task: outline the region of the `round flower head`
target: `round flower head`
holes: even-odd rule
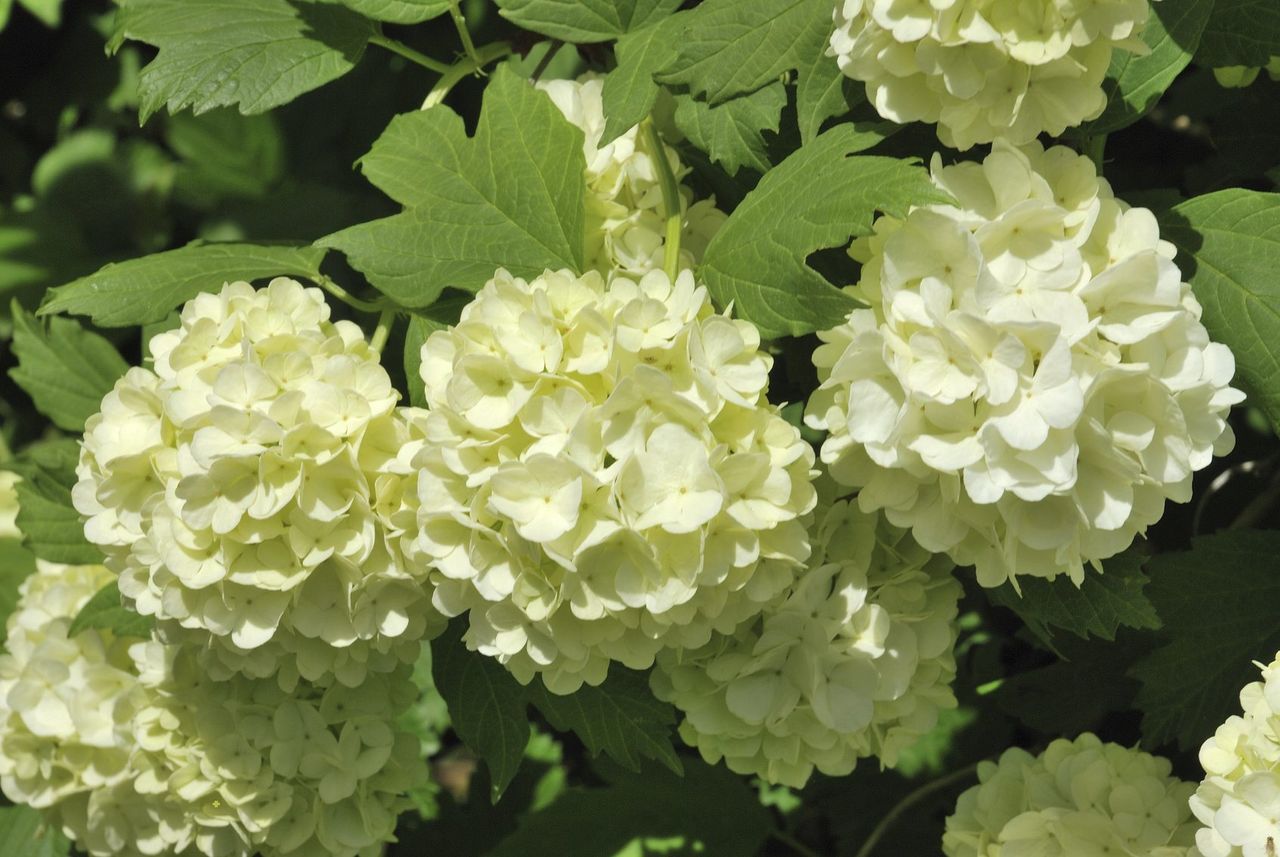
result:
[[[429,410],[414,416],[428,441],[413,463],[418,471],[417,532],[405,552],[432,565],[435,605],[449,616],[470,610],[469,645],[501,661],[524,683],[540,672],[550,690],[565,693],[603,681],[610,660],[645,669],[662,646],[701,646],[714,630],[730,631],[785,588],[809,551],[801,516],[813,507],[812,450],[764,398],[770,364],[753,325],[714,313],[706,292],[686,270],[673,282],[660,270],[635,279],[558,271],[527,281],[500,270],[465,309],[456,328],[432,334],[422,348],[421,374]]]
[[[837,0],[834,13],[835,27],[828,50],[846,76],[866,83],[868,98],[883,117],[898,123],[917,121],[937,123],[939,137],[946,145],[962,149],[1001,138],[1024,145],[1043,132],[1055,135],[1100,115],[1108,103],[1102,87],[1114,49],[1147,52],[1138,37],[1149,13],[1148,0],[914,0]]]
[[[72,567],[41,563],[21,586],[19,606],[8,621],[7,654],[0,656],[0,785],[8,799],[39,809],[92,857],[172,855],[219,857],[295,857],[321,855],[372,857],[393,837],[396,815],[409,804],[403,795],[426,778],[413,736],[395,727],[395,718],[414,696],[405,665],[392,674],[371,676],[358,690],[335,684],[326,689],[304,682],[286,694],[274,680],[236,679],[213,683],[188,651],[92,629],[67,637],[71,620],[94,593],[114,577],[101,566]]]
[[[125,598],[142,614],[155,616],[165,637],[207,647],[212,668],[234,667],[259,676],[281,670],[282,685],[334,673],[347,684],[359,684],[368,668],[390,669],[401,659],[412,660],[430,614],[420,583],[395,547],[399,535],[387,521],[399,507],[416,442],[395,408],[397,393],[356,324],[331,321],[321,292],[281,277],[259,292],[244,282],[227,285],[218,294],[200,294],[183,308],[179,328],[151,338],[154,371],[133,367],[103,400],[102,411],[87,422],[73,500],[86,521],[86,536],[104,549]]]
[[[878,756],[887,767],[896,764],[898,753],[934,726],[940,709],[953,707],[955,621],[960,590],[946,558],[926,553],[904,532],[842,500],[823,513],[814,540],[814,556],[788,596],[734,635],[718,638],[697,651],[663,651],[650,681],[656,695],[682,710],[681,736],[713,764],[723,758],[731,770],[800,788],[815,768],[834,777],[850,773],[859,757]]]
[[[1168,760],[1112,743],[1105,743],[1087,732],[1073,741],[1058,738],[1038,757],[1016,747],[1005,751],[997,762],[984,761],[978,767],[979,784],[960,794],[954,814],[948,818],[941,848],[947,857],[1119,857],[1126,854],[1147,857],[1186,857],[1191,854],[1194,823],[1186,802],[1195,786],[1172,777]]]
[[[603,77],[588,74],[578,80],[551,80],[537,83],[569,121],[585,132],[584,151],[586,162],[586,267],[606,275],[614,270],[637,276],[662,268],[665,240],[665,220],[661,187],[651,142],[640,126],[634,126],[609,143],[600,145],[605,126],[602,97]],[[684,222],[680,245],[681,267],[692,267],[699,261],[708,244],[727,216],[715,207],[714,200],[692,201],[692,191],[681,185]],[[664,153],[678,181],[688,172],[675,150],[664,145]]]
[[[1190,802],[1191,810],[1204,827],[1196,832],[1196,843],[1202,857],[1265,857],[1280,849],[1280,685],[1280,655],[1269,665],[1262,668],[1262,681],[1250,683],[1240,693],[1242,714],[1230,716],[1200,748],[1199,758],[1206,775]]]
[[[1213,73],[1219,85],[1228,88],[1242,88],[1251,85],[1257,78],[1263,69],[1261,67],[1232,66],[1228,67],[1213,68]],[[1270,79],[1280,81],[1280,56],[1273,56],[1265,67]]]
[[[892,524],[908,527],[927,550],[949,553],[959,565],[976,565],[979,583],[994,587],[1017,574],[1083,580],[1085,563],[1116,555],[1162,515],[1166,499],[1189,500],[1192,474],[1234,443],[1225,415],[1244,396],[1229,386],[1235,363],[1227,347],[1211,342],[1200,320],[1201,308],[1173,262],[1174,247],[1160,239],[1153,213],[1117,201],[1088,159],[1062,147],[1015,149],[1000,142],[984,161],[943,168],[934,160],[933,181],[959,203],[916,208],[903,221],[881,217],[872,238],[851,251],[865,264],[855,294],[870,305],[823,335],[814,357],[822,384],[808,405],[808,424],[830,431],[821,452],[836,480],[858,487],[863,509],[883,508]]]

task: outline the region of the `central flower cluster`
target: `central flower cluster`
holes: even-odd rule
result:
[[[209,647],[211,669],[278,676],[283,685],[333,674],[354,687],[370,668],[384,671],[413,658],[431,616],[419,573],[405,563],[388,520],[398,508],[414,445],[395,407],[398,394],[355,323],[331,321],[321,292],[280,277],[262,291],[241,282],[195,298],[184,307],[178,329],[154,336],[149,345],[155,369],[132,368],[103,401],[101,413],[88,420],[73,500],[86,521],[86,536],[107,553],[108,565],[120,574],[120,591],[140,613],[158,617],[162,633]]]
[[[898,753],[936,725],[939,709],[954,707],[955,646],[957,604],[961,591],[946,558],[927,553],[902,531],[842,500],[829,506],[817,526],[812,561],[786,598],[732,636],[719,638],[698,651],[663,651],[650,679],[656,696],[670,701],[685,714],[679,734],[713,764],[723,758],[732,770],[801,788],[815,768],[833,777],[850,773],[858,759],[874,754],[887,766],[895,765]]]
[[[866,83],[868,96],[881,115],[900,124],[913,121],[937,122],[940,140],[960,150],[997,139],[1025,145],[1047,130],[1052,136],[1102,114],[1108,101],[1102,87],[1114,48],[1146,52],[1146,47],[1137,39],[1150,11],[1146,0],[837,0],[829,51],[847,76]]]
[[[418,472],[417,532],[405,552],[432,566],[436,607],[450,616],[470,610],[469,645],[500,660],[524,683],[540,672],[550,690],[563,693],[603,681],[610,660],[645,669],[663,646],[701,646],[715,630],[729,632],[788,586],[809,551],[801,516],[813,508],[812,449],[764,398],[771,364],[752,325],[713,312],[706,291],[685,271],[673,282],[658,270],[638,280],[552,271],[529,282],[499,271],[466,308],[457,327],[432,334],[423,347],[421,370],[428,410],[412,416],[427,443],[412,464]]]
[[[1226,346],[1211,342],[1200,320],[1201,309],[1172,260],[1175,248],[1160,239],[1154,214],[1119,202],[1088,159],[1062,147],[1016,149],[1000,143],[981,164],[933,165],[934,183],[958,202],[915,209],[903,220],[880,218],[873,237],[852,251],[865,264],[856,292],[870,307],[853,311],[846,324],[820,335],[825,342],[813,355],[823,384],[810,400],[807,420],[830,433],[821,454],[836,479],[860,488],[863,509],[884,508],[891,523],[908,527],[924,547],[976,566],[979,582],[992,587],[1017,574],[1083,579],[1085,562],[1112,557],[1161,516],[1166,499],[1189,500],[1192,474],[1232,446],[1226,414],[1244,396],[1230,386],[1235,361]]]

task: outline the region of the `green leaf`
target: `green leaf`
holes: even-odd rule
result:
[[[360,163],[368,179],[408,209],[391,217],[354,226],[321,239],[319,246],[336,248],[381,291],[406,308],[429,306],[446,286],[475,292],[502,266],[519,276],[536,276],[548,268],[582,268],[584,248],[583,133],[565,119],[548,97],[505,68],[498,68],[487,87],[475,136],[467,138],[461,117],[443,106],[397,116]]]
[[[61,312],[90,316],[96,325],[107,327],[140,325],[160,321],[173,309],[201,292],[217,290],[229,282],[254,280],[278,276],[298,276],[311,279],[318,277],[325,250],[314,247],[256,245],[238,243],[196,244],[124,262],[108,264],[95,273],[49,291],[37,314],[44,315]]]
[[[448,707],[449,716],[458,735],[488,766],[491,782],[491,798],[496,803],[518,770],[531,734],[525,689],[494,659],[469,650],[461,638],[462,621],[454,621],[443,635],[432,643],[433,671],[436,686]]]
[[[123,606],[117,582],[113,581],[104,586],[88,600],[72,621],[66,634],[70,638],[85,630],[92,629],[107,630],[117,637],[149,637],[154,623],[151,617],[143,616]]]
[[[194,205],[206,205],[224,198],[262,198],[284,173],[284,141],[274,115],[244,116],[230,109],[219,109],[199,116],[183,113],[172,116],[165,122],[165,139],[170,148],[184,159],[176,175],[176,193]]]
[[[318,0],[327,3],[338,3],[362,15],[375,20],[398,24],[416,24],[435,18],[449,11],[450,5],[449,0]]]
[[[23,547],[18,539],[12,538],[0,539],[0,645],[7,639],[7,620],[16,608],[19,600],[19,589],[24,580],[36,570],[35,556]]]
[[[743,780],[722,767],[690,760],[683,778],[655,769],[639,775],[620,775],[606,788],[568,790],[546,808],[528,815],[519,829],[489,853],[491,857],[628,857],[665,852],[713,857],[740,857],[757,853],[773,824],[769,814]]]
[[[736,174],[741,166],[747,166],[763,174],[769,167],[763,131],[778,132],[782,112],[787,100],[785,86],[778,81],[754,92],[713,106],[686,94],[676,96],[675,123],[691,142],[705,152],[731,175]]]
[[[1064,639],[1063,646],[1070,658],[1005,679],[993,697],[1000,709],[1024,725],[1050,737],[1073,736],[1085,731],[1097,731],[1110,713],[1131,710],[1138,683],[1126,674],[1134,660],[1130,648],[1115,643],[1103,646],[1084,644],[1068,645]]]
[[[829,283],[804,261],[812,252],[845,244],[852,236],[869,233],[877,210],[902,217],[912,205],[947,200],[932,184],[925,170],[909,161],[882,157],[849,157],[876,141],[848,124],[827,131],[768,172],[730,216],[708,246],[699,274],[721,306],[734,302],[735,314],[756,324],[764,337],[795,336],[838,324],[858,303]]]
[[[602,146],[614,140],[644,119],[653,110],[660,89],[652,76],[674,57],[674,46],[671,37],[688,13],[680,13],[651,26],[622,36],[615,45],[616,66],[604,77],[602,97],[605,126],[601,139]]]
[[[71,501],[71,488],[76,482],[75,468],[79,453],[78,443],[69,439],[34,444],[5,466],[24,477],[16,486],[19,504],[16,524],[24,537],[24,543],[39,559],[68,564],[93,564],[102,562],[102,553],[85,539],[82,522]]]
[[[865,101],[864,91],[849,78],[841,72],[837,63],[822,50],[812,55],[806,64],[800,66],[800,71],[796,86],[796,104],[797,120],[802,142],[807,144],[817,137],[825,120],[848,111],[850,104]]]
[[[99,410],[103,398],[127,370],[128,365],[109,341],[97,334],[86,330],[73,320],[55,317],[45,326],[28,314],[14,301],[11,311],[14,324],[13,351],[19,364],[8,372],[14,381],[30,395],[38,410],[60,428],[75,432],[83,431],[85,420]]]
[[[1148,113],[1173,81],[1192,60],[1214,3],[1203,0],[1162,0],[1152,4],[1152,11],[1141,38],[1151,51],[1144,55],[1122,50],[1114,50],[1104,87],[1108,100],[1108,105],[1103,115],[1079,129],[1081,134],[1092,135],[1110,133],[1132,124]]]
[[[673,707],[655,698],[643,673],[620,668],[615,665],[604,683],[597,687],[586,685],[570,695],[553,695],[538,681],[526,688],[531,700],[557,730],[575,732],[594,756],[604,753],[628,769],[639,772],[643,758],[655,759],[677,774],[682,772],[682,764],[671,743],[671,731],[676,719]]]
[[[1236,66],[1265,66],[1271,57],[1280,55],[1280,5],[1271,0],[1215,0],[1212,4],[1213,12],[1204,30],[1196,56],[1197,63],[1213,67]]]
[[[0,853],[8,857],[65,857],[71,853],[71,842],[38,811],[27,806],[15,805],[0,808]]]
[[[53,28],[59,25],[61,18],[61,10],[64,0],[18,0],[19,4],[47,26]]]
[[[641,29],[669,15],[679,7],[681,0],[497,0],[502,16],[524,29],[573,43],[588,43],[612,40],[626,33]]]
[[[1213,339],[1228,345],[1235,356],[1239,377],[1253,404],[1262,407],[1275,425],[1280,425],[1280,281],[1275,274],[1280,268],[1280,194],[1231,189],[1196,197],[1160,214],[1162,236],[1177,246],[1183,271],[1204,309],[1203,321]]]
[[[120,0],[111,47],[118,48],[125,38],[149,43],[160,50],[155,59],[142,70],[139,84],[140,116],[143,121],[163,106],[173,114],[189,106],[196,114],[222,106],[236,106],[244,114],[268,111],[345,74],[359,61],[375,28],[368,19],[341,7],[286,0]]]
[[[1135,666],[1133,673],[1142,684],[1136,706],[1143,711],[1143,741],[1153,747],[1175,740],[1184,750],[1198,747],[1230,713],[1239,713],[1238,695],[1244,685],[1259,678],[1254,661],[1270,662],[1280,648],[1280,577],[1275,572],[1276,557],[1280,555],[1280,532],[1237,530],[1193,539],[1191,550],[1157,555],[1147,563],[1152,582],[1148,594],[1163,620],[1165,644]]]
[[[1021,597],[1009,582],[988,591],[992,602],[1013,610],[1036,636],[1053,648],[1053,628],[1065,630],[1082,638],[1095,637],[1111,641],[1120,627],[1155,629],[1160,628],[1160,619],[1144,591],[1150,580],[1143,572],[1143,556],[1133,549],[1103,562],[1103,573],[1089,573],[1079,587],[1062,577],[1052,581],[1026,577],[1019,578]]]
[[[831,29],[832,7],[830,0],[708,0],[681,17],[675,36],[675,55],[657,75],[659,82],[684,86],[714,104],[760,88],[789,71],[809,65],[815,55],[822,54]]]

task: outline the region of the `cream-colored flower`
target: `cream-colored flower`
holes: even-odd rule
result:
[[[730,632],[787,587],[809,552],[801,517],[813,506],[812,450],[764,397],[771,363],[752,324],[714,313],[706,293],[686,270],[673,283],[660,270],[635,279],[558,271],[526,282],[500,270],[464,311],[457,327],[432,334],[423,346],[421,370],[429,410],[410,415],[427,442],[413,463],[418,472],[416,525],[396,519],[407,534],[405,553],[432,567],[435,605],[448,616],[469,611],[468,645],[503,662],[523,683],[540,673],[550,690],[563,693],[604,680],[610,660],[645,669],[661,647],[704,645],[713,631]]]
[[[86,536],[104,549],[126,600],[142,614],[157,617],[164,638],[208,647],[212,661],[260,675],[278,665],[286,688],[298,675],[316,680],[331,672],[353,686],[364,678],[363,666],[410,661],[433,616],[421,587],[423,573],[406,563],[397,546],[399,534],[388,520],[400,507],[409,460],[420,443],[395,408],[398,395],[356,324],[331,320],[321,292],[280,277],[260,292],[241,282],[196,297],[183,308],[179,327],[150,340],[154,371],[134,367],[119,381],[87,424],[73,500],[86,519]]]
[[[976,567],[980,584],[993,587],[1020,574],[1083,581],[1085,566],[1121,552],[1163,513],[1165,500],[1188,501],[1192,476],[1234,443],[1225,416],[1244,396],[1230,386],[1235,362],[1227,347],[1211,341],[1200,320],[1201,308],[1173,261],[1174,247],[1161,239],[1153,213],[1116,200],[1089,160],[1065,148],[1014,147],[999,143],[983,162],[943,167],[935,157],[932,177],[958,204],[916,208],[904,220],[878,219],[873,236],[850,251],[865,264],[855,295],[867,302],[842,325],[824,333],[814,357],[822,384],[808,404],[807,423],[830,432],[821,453],[836,480],[860,488],[859,503],[866,510],[882,508],[891,522],[910,529],[923,547]]]
[[[650,678],[655,694],[681,710],[680,735],[712,764],[723,758],[731,770],[800,788],[815,768],[834,777],[850,773],[859,757],[877,756],[885,766],[895,766],[899,752],[936,725],[939,709],[953,707],[955,621],[960,590],[946,558],[926,553],[903,531],[841,500],[825,509],[815,531],[813,556],[788,595],[734,635],[719,637],[697,651],[663,651]]]
[[[883,117],[899,123],[918,121],[937,123],[941,142],[961,150],[1000,138],[1024,145],[1044,131],[1054,136],[1102,113],[1108,103],[1102,85],[1115,49],[1144,53],[1147,49],[1138,38],[1150,11],[1146,0],[888,0],[837,0],[828,52],[847,76],[866,84],[868,98]]]
[[[1194,823],[1186,802],[1194,787],[1171,776],[1171,766],[1168,760],[1112,743],[1105,743],[1087,732],[1072,741],[1058,738],[1038,757],[1018,748],[1007,749],[997,762],[981,762],[978,771],[980,783],[960,795],[954,814],[948,818],[942,845],[945,857],[1107,857],[1111,855],[1142,855],[1146,857],[1189,857],[1195,853],[1192,843]]]
[[[650,141],[639,125],[631,128],[608,144],[600,145],[605,126],[602,76],[589,74],[577,80],[552,80],[539,82],[536,87],[546,92],[565,117],[585,133],[584,152],[586,159],[586,267],[606,275],[613,270],[637,276],[663,267],[666,223],[660,179]],[[682,185],[680,189],[684,218],[680,247],[681,267],[694,267],[727,216],[715,206],[714,199],[694,201],[692,192]],[[665,147],[665,155],[678,181],[689,172],[672,147]]]

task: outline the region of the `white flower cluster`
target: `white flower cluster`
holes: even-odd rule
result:
[[[228,682],[210,682],[189,651],[148,641],[114,638],[108,631],[88,630],[68,639],[69,620],[112,575],[106,568],[43,565],[23,583],[18,610],[9,618],[8,654],[0,656],[0,785],[11,800],[39,808],[88,854],[101,857],[153,857],[157,855],[374,857],[393,836],[396,817],[410,803],[403,795],[426,777],[413,735],[395,729],[395,715],[415,696],[405,667],[390,675],[374,675],[357,690],[336,684],[325,690],[304,682],[288,694],[275,682],[238,677]]]
[[[1200,748],[1199,758],[1206,775],[1190,802],[1193,813],[1204,826],[1196,833],[1196,843],[1203,857],[1267,857],[1280,851],[1280,654],[1262,670],[1262,681],[1250,683],[1240,693],[1242,714],[1230,716]]]
[[[977,770],[980,782],[959,797],[955,813],[947,819],[942,849],[946,857],[1118,857],[1125,854],[1146,857],[1186,857],[1191,854],[1194,823],[1186,802],[1195,786],[1172,777],[1168,760],[1112,743],[1105,743],[1087,732],[1073,741],[1057,739],[1037,758],[1016,747],[1003,752],[998,762],[983,761]]]
[[[873,237],[850,251],[865,264],[855,294],[870,305],[827,333],[814,355],[822,385],[809,402],[807,422],[830,432],[821,453],[836,480],[859,487],[863,509],[884,508],[891,523],[910,528],[923,547],[976,567],[980,584],[994,587],[1017,574],[1083,580],[1085,563],[1113,556],[1161,517],[1166,499],[1184,502],[1190,497],[1192,474],[1234,443],[1225,416],[1243,394],[1230,387],[1235,361],[1227,347],[1213,342],[1200,322],[1201,308],[1182,278],[1152,213],[1117,200],[1090,160],[1065,148],[1014,147],[999,143],[983,163],[933,164],[933,181],[959,203],[916,208],[903,220],[880,218]]]
[[[1217,81],[1221,86],[1229,88],[1242,88],[1251,85],[1258,77],[1263,68],[1259,67],[1235,66],[1214,68],[1213,73]],[[1265,67],[1269,77],[1273,80],[1280,81],[1280,56],[1273,56]]]
[[[585,132],[584,151],[586,159],[586,267],[607,276],[614,271],[636,276],[662,268],[665,242],[665,221],[659,173],[650,141],[639,125],[631,128],[609,143],[600,145],[606,122],[602,102],[603,77],[588,74],[577,80],[551,80],[537,83],[569,121]],[[680,244],[681,268],[693,267],[701,258],[709,241],[727,218],[711,200],[692,201],[692,192],[681,186],[684,221]],[[678,181],[688,172],[674,149],[664,146],[664,153]]]
[[[1100,115],[1108,103],[1102,87],[1114,49],[1147,52],[1138,37],[1150,11],[1146,0],[837,0],[829,50],[846,76],[865,83],[869,99],[883,117],[898,123],[921,121],[938,124],[938,135],[945,144],[962,149],[1001,138],[1024,145],[1043,132],[1055,135]]]
[[[208,646],[212,670],[278,676],[283,686],[332,675],[354,687],[370,669],[385,671],[413,658],[432,615],[417,572],[396,549],[400,537],[388,521],[399,507],[416,443],[395,407],[398,394],[356,324],[332,321],[321,291],[278,277],[263,291],[239,282],[187,302],[178,329],[154,336],[149,346],[155,369],[132,368],[103,400],[102,411],[87,422],[73,500],[86,522],[86,536],[106,552],[109,566],[120,574],[121,593],[140,613],[157,617],[168,639]]]
[[[812,449],[764,398],[771,364],[752,325],[713,312],[707,293],[686,270],[673,282],[660,270],[635,279],[558,271],[525,281],[500,270],[465,309],[456,328],[431,334],[422,349],[421,373],[429,410],[413,416],[427,442],[413,463],[418,473],[417,529],[405,552],[432,567],[435,605],[448,616],[470,611],[469,645],[500,660],[524,683],[540,672],[548,688],[562,694],[604,680],[610,660],[645,669],[661,647],[704,645],[714,631],[729,632],[786,588],[810,551],[801,517],[815,505]]]
[[[720,637],[698,651],[663,651],[650,680],[656,696],[673,703],[685,715],[678,732],[712,764],[724,758],[730,770],[801,788],[815,769],[836,777],[851,772],[859,758],[877,755],[886,766],[896,765],[898,753],[936,725],[939,710],[956,705],[950,686],[955,674],[954,646],[960,586],[951,575],[951,563],[920,548],[907,533],[841,500],[823,512],[814,535],[814,556],[786,598],[732,636]]]

